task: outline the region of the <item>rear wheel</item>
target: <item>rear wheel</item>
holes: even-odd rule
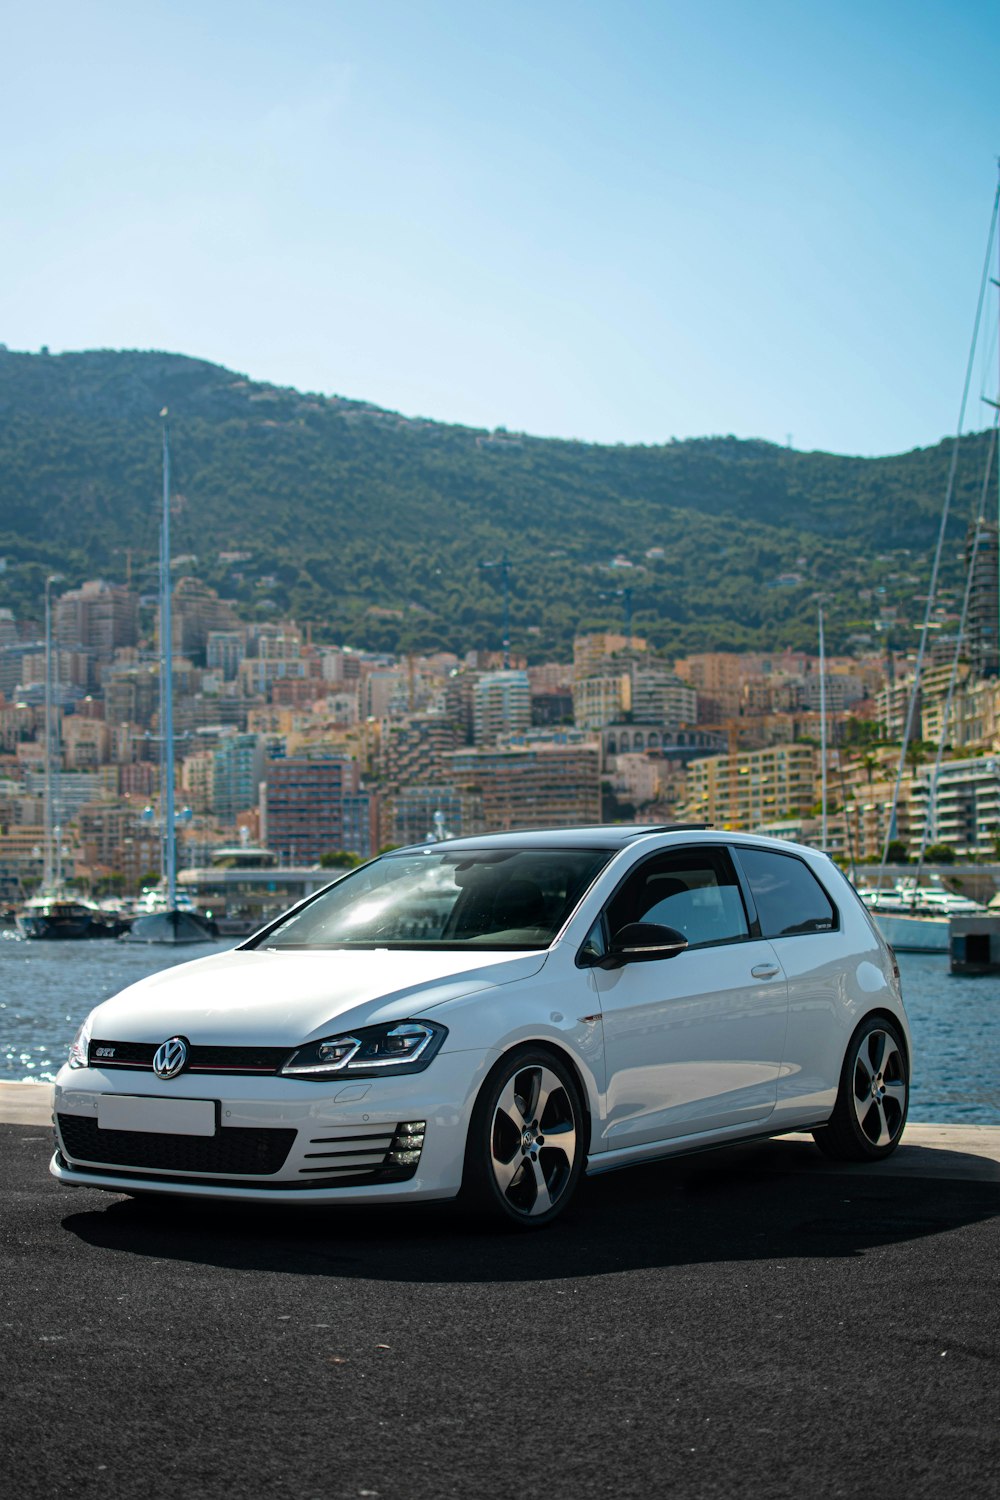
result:
[[[906,1053],[902,1037],[894,1023],[883,1017],[868,1017],[855,1031],[846,1053],[836,1105],[828,1125],[813,1133],[816,1144],[830,1157],[840,1160],[877,1160],[888,1156],[899,1142],[907,1118],[909,1083]]]
[[[552,1054],[525,1046],[508,1054],[488,1077],[474,1108],[467,1144],[462,1199],[466,1205],[494,1220],[534,1229],[552,1222],[567,1206],[579,1180],[585,1159],[584,1114],[578,1089],[568,1066]]]

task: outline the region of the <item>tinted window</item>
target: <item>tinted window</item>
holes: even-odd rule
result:
[[[800,934],[831,931],[837,927],[837,914],[824,890],[803,861],[793,856],[770,851],[741,847],[738,853],[756,903],[763,935],[770,938]]]
[[[725,850],[709,848],[680,849],[646,861],[630,875],[612,899],[607,912],[612,935],[631,922],[644,921],[669,926],[685,934],[691,947],[742,940],[749,935],[747,919],[734,870]]]
[[[472,945],[504,949],[547,947],[613,851],[521,849],[452,852],[442,845],[420,850],[389,854],[350,874],[283,921],[258,941],[265,947],[457,948]]]

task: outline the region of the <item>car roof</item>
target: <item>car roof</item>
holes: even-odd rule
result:
[[[429,842],[411,845],[409,849],[445,847],[449,850],[556,849],[583,848],[587,849],[618,850],[647,835],[690,831],[707,832],[710,826],[702,823],[677,823],[671,824],[577,826],[519,830],[444,840],[439,843]]]

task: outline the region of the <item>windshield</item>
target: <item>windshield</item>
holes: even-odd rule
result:
[[[272,948],[442,948],[539,949],[547,947],[613,850],[465,850],[461,852],[434,848],[387,855],[349,875],[251,945]]]

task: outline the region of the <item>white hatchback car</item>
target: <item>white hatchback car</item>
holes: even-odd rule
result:
[[[757,837],[686,828],[608,826],[485,836],[404,849],[382,856],[309,898],[238,948],[160,972],[99,1005],[84,1024],[56,1081],[54,1176],[68,1185],[205,1198],[317,1204],[455,1198],[527,1227],[548,1223],[568,1205],[580,1177],[674,1154],[805,1129],[829,1155],[876,1160],[896,1148],[906,1120],[911,1047],[895,960],[850,884],[826,856],[807,848]]]

